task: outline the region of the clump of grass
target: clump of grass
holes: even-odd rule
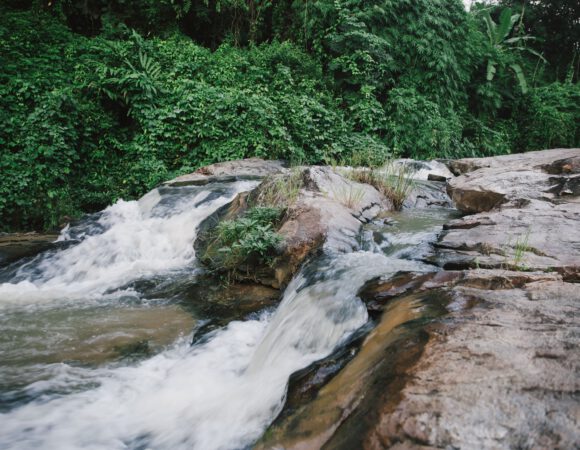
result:
[[[342,185],[338,187],[332,189],[332,197],[350,209],[354,209],[359,206],[364,198],[365,194],[364,190],[361,187],[350,184],[346,185]]]
[[[303,185],[302,171],[298,168],[293,168],[288,176],[281,176],[279,175],[266,178],[261,186],[257,195],[253,200],[253,203],[258,206],[267,207],[285,208],[295,202]]]
[[[412,172],[404,165],[396,165],[391,162],[387,162],[381,169],[374,169],[358,168],[344,173],[346,176],[354,181],[361,183],[369,184],[374,187],[392,202],[393,206],[396,210],[400,210],[404,202],[415,186],[415,182],[412,177]]]
[[[243,216],[236,219],[220,222],[212,233],[209,245],[201,259],[214,271],[228,274],[228,280],[233,278],[237,270],[243,265],[251,263],[259,265],[268,265],[273,262],[275,251],[283,237],[274,230],[281,220],[284,209],[273,207],[252,207]]]
[[[525,234],[519,235],[516,239],[514,246],[514,254],[512,263],[516,270],[527,270],[528,267],[524,260],[525,256],[525,253],[532,250],[528,245],[530,233],[530,228],[528,228]]]

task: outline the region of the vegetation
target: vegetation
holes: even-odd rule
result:
[[[282,238],[275,230],[284,212],[283,208],[263,207],[255,207],[249,209],[244,215],[234,220],[221,221],[213,231],[208,247],[201,259],[213,270],[219,273],[225,273],[229,279],[233,278],[236,270],[251,262],[258,265],[269,265],[273,260],[275,250]]]
[[[359,186],[352,184],[346,184],[335,187],[330,192],[326,192],[326,194],[345,206],[351,209],[355,209],[359,207],[365,196],[365,192],[363,188]]]
[[[312,164],[344,162],[378,168],[391,157],[438,158],[487,155],[580,144],[580,116],[578,2],[501,0],[498,5],[477,4],[467,13],[460,0],[333,0],[268,2],[243,0],[138,0],[130,4],[117,0],[7,0],[0,9],[0,231],[51,228],[67,217],[100,209],[119,198],[136,198],[163,180],[216,161],[255,156]],[[262,204],[276,205],[275,195]]]
[[[530,247],[528,245],[531,230],[532,229],[528,228],[525,234],[519,235],[516,238],[513,248],[514,253],[512,262],[512,266],[517,270],[521,270],[523,271],[528,270],[528,266],[525,262],[525,253],[534,250]]]
[[[351,179],[356,182],[369,184],[374,187],[392,202],[394,208],[397,210],[401,209],[405,200],[409,195],[415,186],[412,174],[405,164],[396,165],[392,161],[388,161],[382,168],[357,168],[344,173]]]
[[[303,185],[302,172],[299,168],[293,168],[289,175],[276,175],[268,177],[264,180],[257,192],[256,197],[252,200],[257,206],[276,208],[286,208],[295,202]]]

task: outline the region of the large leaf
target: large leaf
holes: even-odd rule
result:
[[[520,88],[523,94],[527,93],[528,89],[527,82],[523,71],[520,65],[515,63],[510,65],[510,66],[514,72],[518,80]]]
[[[486,24],[487,29],[487,33],[491,44],[494,45],[496,44],[496,25],[494,21],[492,19],[488,11],[485,11],[484,16],[484,20]]]
[[[502,12],[500,16],[499,25],[496,32],[496,43],[500,43],[504,41],[509,35],[520,16],[519,14],[511,15],[511,8],[505,8]]]
[[[487,75],[486,77],[487,81],[492,81],[496,72],[496,64],[495,62],[490,60],[489,62],[488,60],[487,71]]]

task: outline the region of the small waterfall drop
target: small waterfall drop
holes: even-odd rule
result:
[[[229,184],[216,184],[210,187],[157,188],[137,201],[119,201],[106,209],[97,218],[63,230],[58,241],[72,244],[63,250],[41,255],[19,268],[9,281],[0,285],[0,308],[8,304],[27,302],[45,302],[51,300],[98,298],[136,279],[181,269],[193,263],[195,258],[193,247],[198,225],[221,206],[232,200],[237,193],[251,188],[257,184],[251,180]]]
[[[292,373],[329,354],[347,336],[367,321],[366,308],[355,295],[364,282],[376,276],[402,269],[417,269],[417,263],[391,259],[376,253],[358,252],[332,256],[306,266],[295,278],[287,289],[283,300],[275,313],[264,313],[258,318],[241,322],[237,321],[218,331],[205,344],[190,347],[188,342],[177,343],[173,348],[135,366],[100,370],[90,374],[91,381],[99,387],[65,395],[39,399],[0,416],[0,426],[8,446],[0,444],[0,449],[84,449],[105,450],[133,448],[222,450],[242,448],[258,438],[283,405],[288,379]],[[71,370],[67,375],[79,384],[89,375]],[[47,390],[46,383],[28,389]]]
[[[246,448],[259,438],[284,405],[289,375],[330,354],[368,320],[367,310],[356,294],[366,281],[402,270],[415,271],[433,270],[419,263],[376,252],[325,254],[309,262],[291,281],[276,312],[267,311],[233,322],[205,336],[201,342],[192,346],[190,333],[141,361],[88,366],[65,362],[39,363],[38,340],[58,341],[62,337],[49,335],[52,329],[43,323],[48,311],[80,316],[75,308],[88,303],[105,318],[107,307],[113,314],[124,309],[134,315],[137,307],[148,307],[136,291],[130,311],[114,302],[127,293],[127,286],[134,281],[169,277],[176,273],[190,274],[196,270],[195,253],[192,245],[200,223],[239,192],[251,189],[257,182],[244,181],[200,187],[158,188],[135,202],[120,201],[79,224],[63,230],[59,240],[60,249],[50,251],[0,272],[0,324],[17,324],[20,347],[9,339],[0,340],[0,357],[28,351],[20,361],[0,371],[0,450],[127,450],[191,450],[229,450]],[[42,329],[33,335],[20,328],[18,317],[31,317],[25,324],[41,323]],[[182,319],[168,307],[164,313],[176,324]],[[64,333],[74,320],[59,320]],[[33,374],[21,383],[23,370]],[[28,306],[48,305],[46,311]],[[171,306],[172,299],[160,299]],[[92,314],[89,308],[82,314]]]

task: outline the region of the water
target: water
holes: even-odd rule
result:
[[[289,375],[328,355],[368,320],[366,309],[355,294],[368,279],[403,270],[432,270],[419,262],[367,251],[323,256],[305,266],[288,287],[276,312],[267,311],[231,323],[205,337],[200,344],[191,346],[191,329],[198,318],[189,316],[175,303],[176,299],[145,298],[140,291],[127,287],[136,280],[175,278],[191,281],[197,271],[193,246],[197,224],[240,191],[252,188],[250,184],[239,183],[208,188],[172,188],[181,190],[153,191],[138,202],[119,202],[83,224],[64,231],[60,238],[67,247],[59,251],[49,252],[0,274],[11,281],[0,285],[0,325],[8,331],[0,340],[0,380],[0,449],[192,449],[215,450],[244,448],[256,441],[283,406]],[[124,359],[106,362],[110,344],[93,356],[102,341],[129,344],[143,338],[157,345],[146,355],[134,361]],[[147,330],[156,329],[152,337]]]

